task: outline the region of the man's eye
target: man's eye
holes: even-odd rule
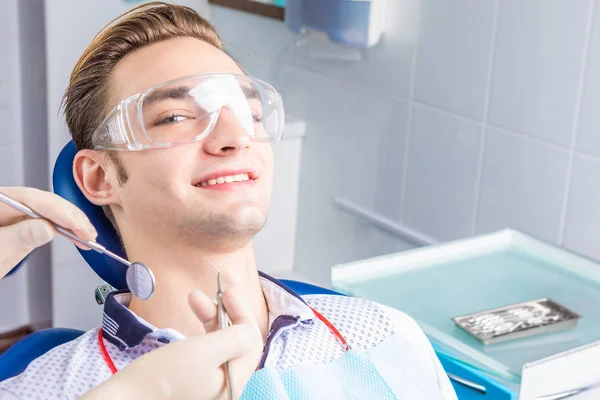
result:
[[[161,118],[156,121],[155,125],[165,125],[180,122],[189,118],[185,115],[181,114],[172,114]]]

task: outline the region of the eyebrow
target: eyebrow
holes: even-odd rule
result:
[[[261,97],[258,91],[253,87],[243,86],[242,89],[244,94],[247,99],[256,99],[261,100]]]
[[[158,89],[149,94],[144,100],[143,106],[146,107],[150,106],[154,103],[165,100],[170,99],[185,99],[193,97],[189,93],[190,87],[176,87],[174,88],[164,88]]]
[[[179,87],[158,89],[149,94],[144,100],[143,106],[148,107],[155,103],[165,100],[171,99],[175,99],[179,100],[193,98],[193,96],[189,94],[190,89],[189,87],[181,86]],[[261,100],[261,97],[259,93],[254,87],[248,86],[241,86],[244,95],[248,100],[253,99]]]

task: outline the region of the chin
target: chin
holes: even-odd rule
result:
[[[218,241],[222,239],[238,241],[236,240],[244,241],[251,240],[264,226],[267,220],[267,213],[264,207],[255,207],[246,206],[233,209],[228,212],[221,210],[210,212],[206,212],[184,215],[171,221],[174,223],[177,236],[183,237],[187,237],[191,240],[196,240],[201,237],[213,241]]]
[[[251,209],[245,209],[240,212],[234,219],[233,224],[239,227],[240,231],[248,231],[246,232],[255,231],[256,234],[263,228],[266,223],[267,219],[267,213],[263,211],[258,209],[253,208]]]

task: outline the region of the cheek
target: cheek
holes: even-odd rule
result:
[[[264,168],[263,173],[267,179],[270,186],[273,178],[274,164],[274,155],[271,144],[266,144],[262,145],[261,143],[261,147],[259,150],[260,158]]]
[[[143,203],[152,200],[152,203],[161,202],[161,197],[170,197],[177,196],[176,192],[182,191],[179,187],[182,180],[177,178],[182,176],[185,163],[182,155],[168,149],[158,149],[141,153],[128,165],[129,179],[129,191],[132,197]]]

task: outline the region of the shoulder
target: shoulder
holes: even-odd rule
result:
[[[427,340],[419,325],[410,317],[402,312],[387,306],[371,301],[355,297],[335,295],[308,295],[303,297],[307,304],[315,309],[329,319],[354,346],[367,349],[376,345],[390,336],[395,334],[410,342]]]
[[[433,394],[430,398],[441,398],[445,400],[456,400],[456,394],[428,338],[415,320],[403,312],[375,302],[359,298],[336,295],[311,295],[303,297],[308,304],[329,319],[333,325],[337,327],[352,347],[371,351],[381,371],[388,370],[390,381],[401,382],[397,371],[402,371],[404,381],[419,382],[421,387],[431,389]],[[393,336],[393,340],[385,340]]]
[[[76,398],[110,377],[110,372],[104,363],[97,341],[98,329],[93,329],[74,340],[56,347],[31,362],[21,374],[0,383],[0,398],[62,398],[67,399]]]

